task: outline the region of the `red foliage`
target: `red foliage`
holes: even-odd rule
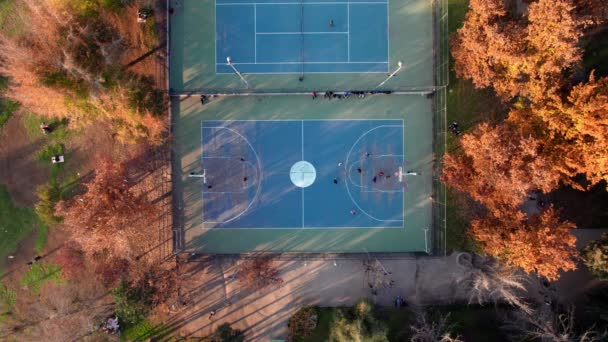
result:
[[[104,259],[97,262],[95,269],[96,277],[102,284],[108,288],[113,287],[119,280],[124,279],[128,276],[130,264],[129,261],[123,258],[115,258]]]
[[[71,240],[67,242],[60,248],[55,257],[56,262],[61,266],[62,274],[69,279],[73,279],[80,275],[85,268],[86,255],[81,245],[76,242]]]

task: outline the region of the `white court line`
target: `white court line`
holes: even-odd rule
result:
[[[388,5],[388,1],[386,2],[307,2],[303,5],[343,5],[350,4],[355,5],[359,4],[368,5]],[[281,2],[265,3],[253,2],[251,3],[216,3],[216,6],[230,6],[251,5],[302,5],[298,2]]]
[[[262,165],[258,155],[250,141],[242,135],[236,131],[230,128],[223,126],[203,126],[204,121],[201,121],[201,136],[203,128],[212,129],[225,129],[234,133],[241,137],[249,146],[253,152],[257,162],[259,171],[259,178],[257,186],[255,195],[246,208],[237,215],[227,220],[220,223],[227,223],[232,221],[243,215],[243,214],[249,210],[249,209],[257,199],[260,193],[261,189],[261,184],[263,175],[262,170]]]
[[[318,31],[320,32],[256,32],[257,35],[286,35],[315,34],[348,34],[348,32],[340,32],[332,31],[328,32],[322,31]]]
[[[386,34],[387,46],[387,59],[390,63],[390,17],[390,13],[389,9],[390,5],[387,1],[387,15],[386,13],[387,21],[387,30]],[[390,70],[390,64],[387,64],[387,72],[391,71]]]
[[[379,74],[386,75],[388,69],[383,71],[365,72],[352,71],[338,72],[311,72],[309,71],[305,74],[354,74],[358,75],[365,74]],[[286,75],[301,74],[301,72],[295,71],[293,72],[246,72],[243,74],[252,75]],[[217,75],[228,75],[234,73],[228,72],[216,72]]]
[[[258,121],[267,122],[286,122],[317,121],[392,121],[403,122],[403,119],[387,118],[376,118],[372,119],[362,118],[336,118],[332,119],[286,119],[282,120],[278,119],[249,119],[227,120],[204,120],[204,122],[254,122]]]
[[[373,128],[369,130],[364,133],[354,142],[346,156],[345,161],[345,169],[349,170],[349,159],[352,152],[354,148],[362,138],[373,131],[377,129],[389,127],[398,127],[402,129],[403,125],[381,125]],[[363,213],[372,219],[381,222],[403,222],[403,219],[397,220],[387,220],[379,219],[375,217],[363,210],[355,200],[352,195],[348,186],[349,182],[345,182],[347,192],[353,204]],[[403,218],[403,208],[401,214]]]
[[[233,63],[234,65],[259,64],[269,65],[274,64],[282,65],[283,64],[302,64],[301,62],[267,63],[257,63],[257,34],[269,35],[292,34],[347,34],[347,62],[304,62],[303,64],[344,64],[350,63],[365,64],[387,64],[386,70],[380,71],[371,71],[359,72],[355,71],[337,72],[306,72],[309,74],[348,74],[352,73],[361,74],[365,74],[384,73],[390,70],[389,62],[390,60],[390,36],[389,38],[390,29],[389,1],[384,2],[352,2],[348,1],[340,2],[308,2],[303,5],[347,5],[347,32],[261,32],[257,32],[257,5],[301,5],[300,3],[286,2],[258,3],[259,2],[245,3],[215,3],[215,7],[220,6],[231,6],[254,5],[254,63]],[[350,62],[350,5],[385,5],[387,8],[387,57],[388,61],[384,62]],[[217,63],[217,10],[214,10],[215,20],[214,29],[215,33],[214,37],[215,41],[214,47],[215,53],[215,74],[221,75],[226,74],[232,74],[232,71],[222,72],[218,72],[218,65],[224,65],[224,63]],[[245,72],[249,74],[298,74],[298,71],[290,72],[270,72]]]
[[[301,160],[304,160],[304,122],[302,119],[301,122]],[[305,226],[305,199],[304,190],[305,190],[302,186],[302,228],[306,227]]]
[[[347,41],[347,57],[349,63],[350,61],[350,4],[347,4],[347,34],[348,32]]]
[[[257,28],[257,5],[254,4],[254,60],[257,64],[257,33],[258,35]]]
[[[342,62],[304,62],[304,64],[388,64],[388,61],[365,62],[348,62],[344,61]],[[255,63],[249,62],[243,62],[241,63],[231,63],[234,65],[279,65],[302,64],[302,62],[259,62]],[[226,65],[226,63],[217,63],[220,65]]]
[[[206,227],[202,228],[205,229],[234,230],[296,230],[300,229],[313,230],[329,230],[352,229],[404,229],[404,226],[383,226],[361,227],[350,227],[346,226],[340,227],[319,227],[311,226],[302,228],[299,226],[291,226],[289,227]],[[223,222],[211,221],[203,221],[202,224],[210,223],[215,224],[220,224]]]

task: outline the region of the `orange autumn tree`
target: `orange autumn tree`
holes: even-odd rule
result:
[[[532,191],[539,190],[548,192],[557,187],[561,176],[553,172],[553,166],[551,162],[543,157],[541,153],[543,145],[539,140],[531,136],[524,136],[507,124],[492,126],[483,122],[473,132],[462,136],[461,141],[462,153],[455,154],[447,153],[444,158],[444,164],[442,178],[447,185],[455,189],[468,194],[475,200],[485,205],[492,214],[498,216],[512,208],[517,208]]]
[[[477,88],[492,87],[501,98],[508,100],[517,95],[522,95],[534,100],[542,98],[549,92],[556,92],[563,82],[564,72],[578,65],[582,58],[582,52],[578,45],[583,33],[583,28],[590,22],[575,12],[575,3],[571,0],[541,0],[531,3],[526,10],[513,1],[503,0],[471,0],[464,24],[452,41],[452,51],[455,61],[454,69],[459,77],[471,79]]]
[[[99,158],[95,176],[92,182],[86,185],[86,192],[75,197],[71,200],[58,203],[57,208],[58,213],[64,217],[64,224],[74,240],[81,245],[88,254],[101,253],[107,257],[117,256],[134,258],[139,245],[144,245],[150,235],[148,230],[150,222],[154,222],[156,215],[154,211],[154,205],[147,200],[145,193],[137,193],[127,181],[126,166],[121,163],[116,163],[106,158]]]
[[[576,269],[576,260],[578,253],[575,246],[576,238],[569,232],[575,226],[569,222],[560,221],[557,213],[554,209],[550,208],[529,218],[525,214],[516,211],[500,217],[489,215],[480,219],[473,220],[471,224],[471,231],[476,238],[485,252],[496,257],[509,265],[519,267],[528,273],[534,272],[551,280],[559,279],[559,271],[567,271]]]
[[[534,191],[539,190],[549,192],[557,187],[562,177],[554,168],[552,161],[543,155],[544,146],[541,141],[530,135],[524,135],[507,123],[494,126],[483,123],[471,133],[463,135],[461,139],[461,151],[457,153],[449,153],[445,155],[442,179],[447,185],[459,191],[464,192],[483,205],[487,210],[487,214],[483,217],[473,220],[470,231],[485,252],[502,260],[507,264],[520,267],[529,272],[534,271],[553,280],[560,270],[568,270],[573,268],[576,254],[573,235],[568,230],[574,226],[568,222],[561,222],[553,209],[549,209],[534,217],[529,217],[520,209],[527,196]]]
[[[588,82],[574,86],[568,96],[562,97],[555,95],[551,96],[541,104],[534,105],[527,109],[511,111],[508,119],[523,126],[534,121],[538,122],[539,135],[544,137],[552,146],[553,157],[556,161],[556,165],[561,164],[562,170],[567,176],[572,177],[578,174],[584,174],[591,186],[603,180],[608,181],[608,77],[597,79],[592,72]]]

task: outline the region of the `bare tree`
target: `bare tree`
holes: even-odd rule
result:
[[[410,340],[412,342],[464,342],[460,338],[460,336],[453,336],[450,330],[454,327],[449,322],[449,313],[445,315],[439,315],[438,320],[430,320],[428,317],[426,312],[422,309],[419,308],[414,310],[416,314],[416,320],[414,324],[410,326],[412,333]]]
[[[529,304],[522,299],[521,295],[526,289],[524,285],[526,278],[515,269],[501,264],[496,260],[484,257],[477,257],[473,265],[472,272],[465,278],[459,280],[458,283],[464,286],[468,293],[469,304],[475,304],[482,305],[490,302],[495,304],[504,303],[514,306],[527,313],[532,311]]]
[[[543,342],[586,342],[605,341],[608,337],[608,333],[597,331],[592,327],[579,334],[577,332],[575,327],[573,314],[574,310],[571,306],[566,312],[557,312],[550,310],[537,309],[530,313],[519,310],[515,311],[511,317],[506,322],[503,327],[509,332],[511,339],[515,341],[528,340],[537,340]]]

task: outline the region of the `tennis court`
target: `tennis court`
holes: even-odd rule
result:
[[[174,196],[182,213],[183,249],[209,253],[237,253],[259,251],[286,252],[431,252],[433,231],[433,140],[428,138],[433,134],[432,99],[418,95],[379,95],[338,100],[312,99],[308,96],[219,96],[202,105],[199,96],[173,98],[175,171],[181,176],[174,183]]]
[[[426,0],[170,0],[170,94],[246,92],[278,92],[343,90],[387,90],[428,91],[434,88],[433,60],[436,37],[434,28],[435,16],[433,1]],[[397,74],[389,81],[379,86],[388,74],[398,70]]]
[[[324,1],[294,0],[216,0],[216,63],[217,73],[232,74],[233,70],[227,63],[228,58],[241,73],[249,74],[270,73],[329,73],[352,72],[367,73],[374,72],[389,73],[388,50],[388,4],[387,0]]]

